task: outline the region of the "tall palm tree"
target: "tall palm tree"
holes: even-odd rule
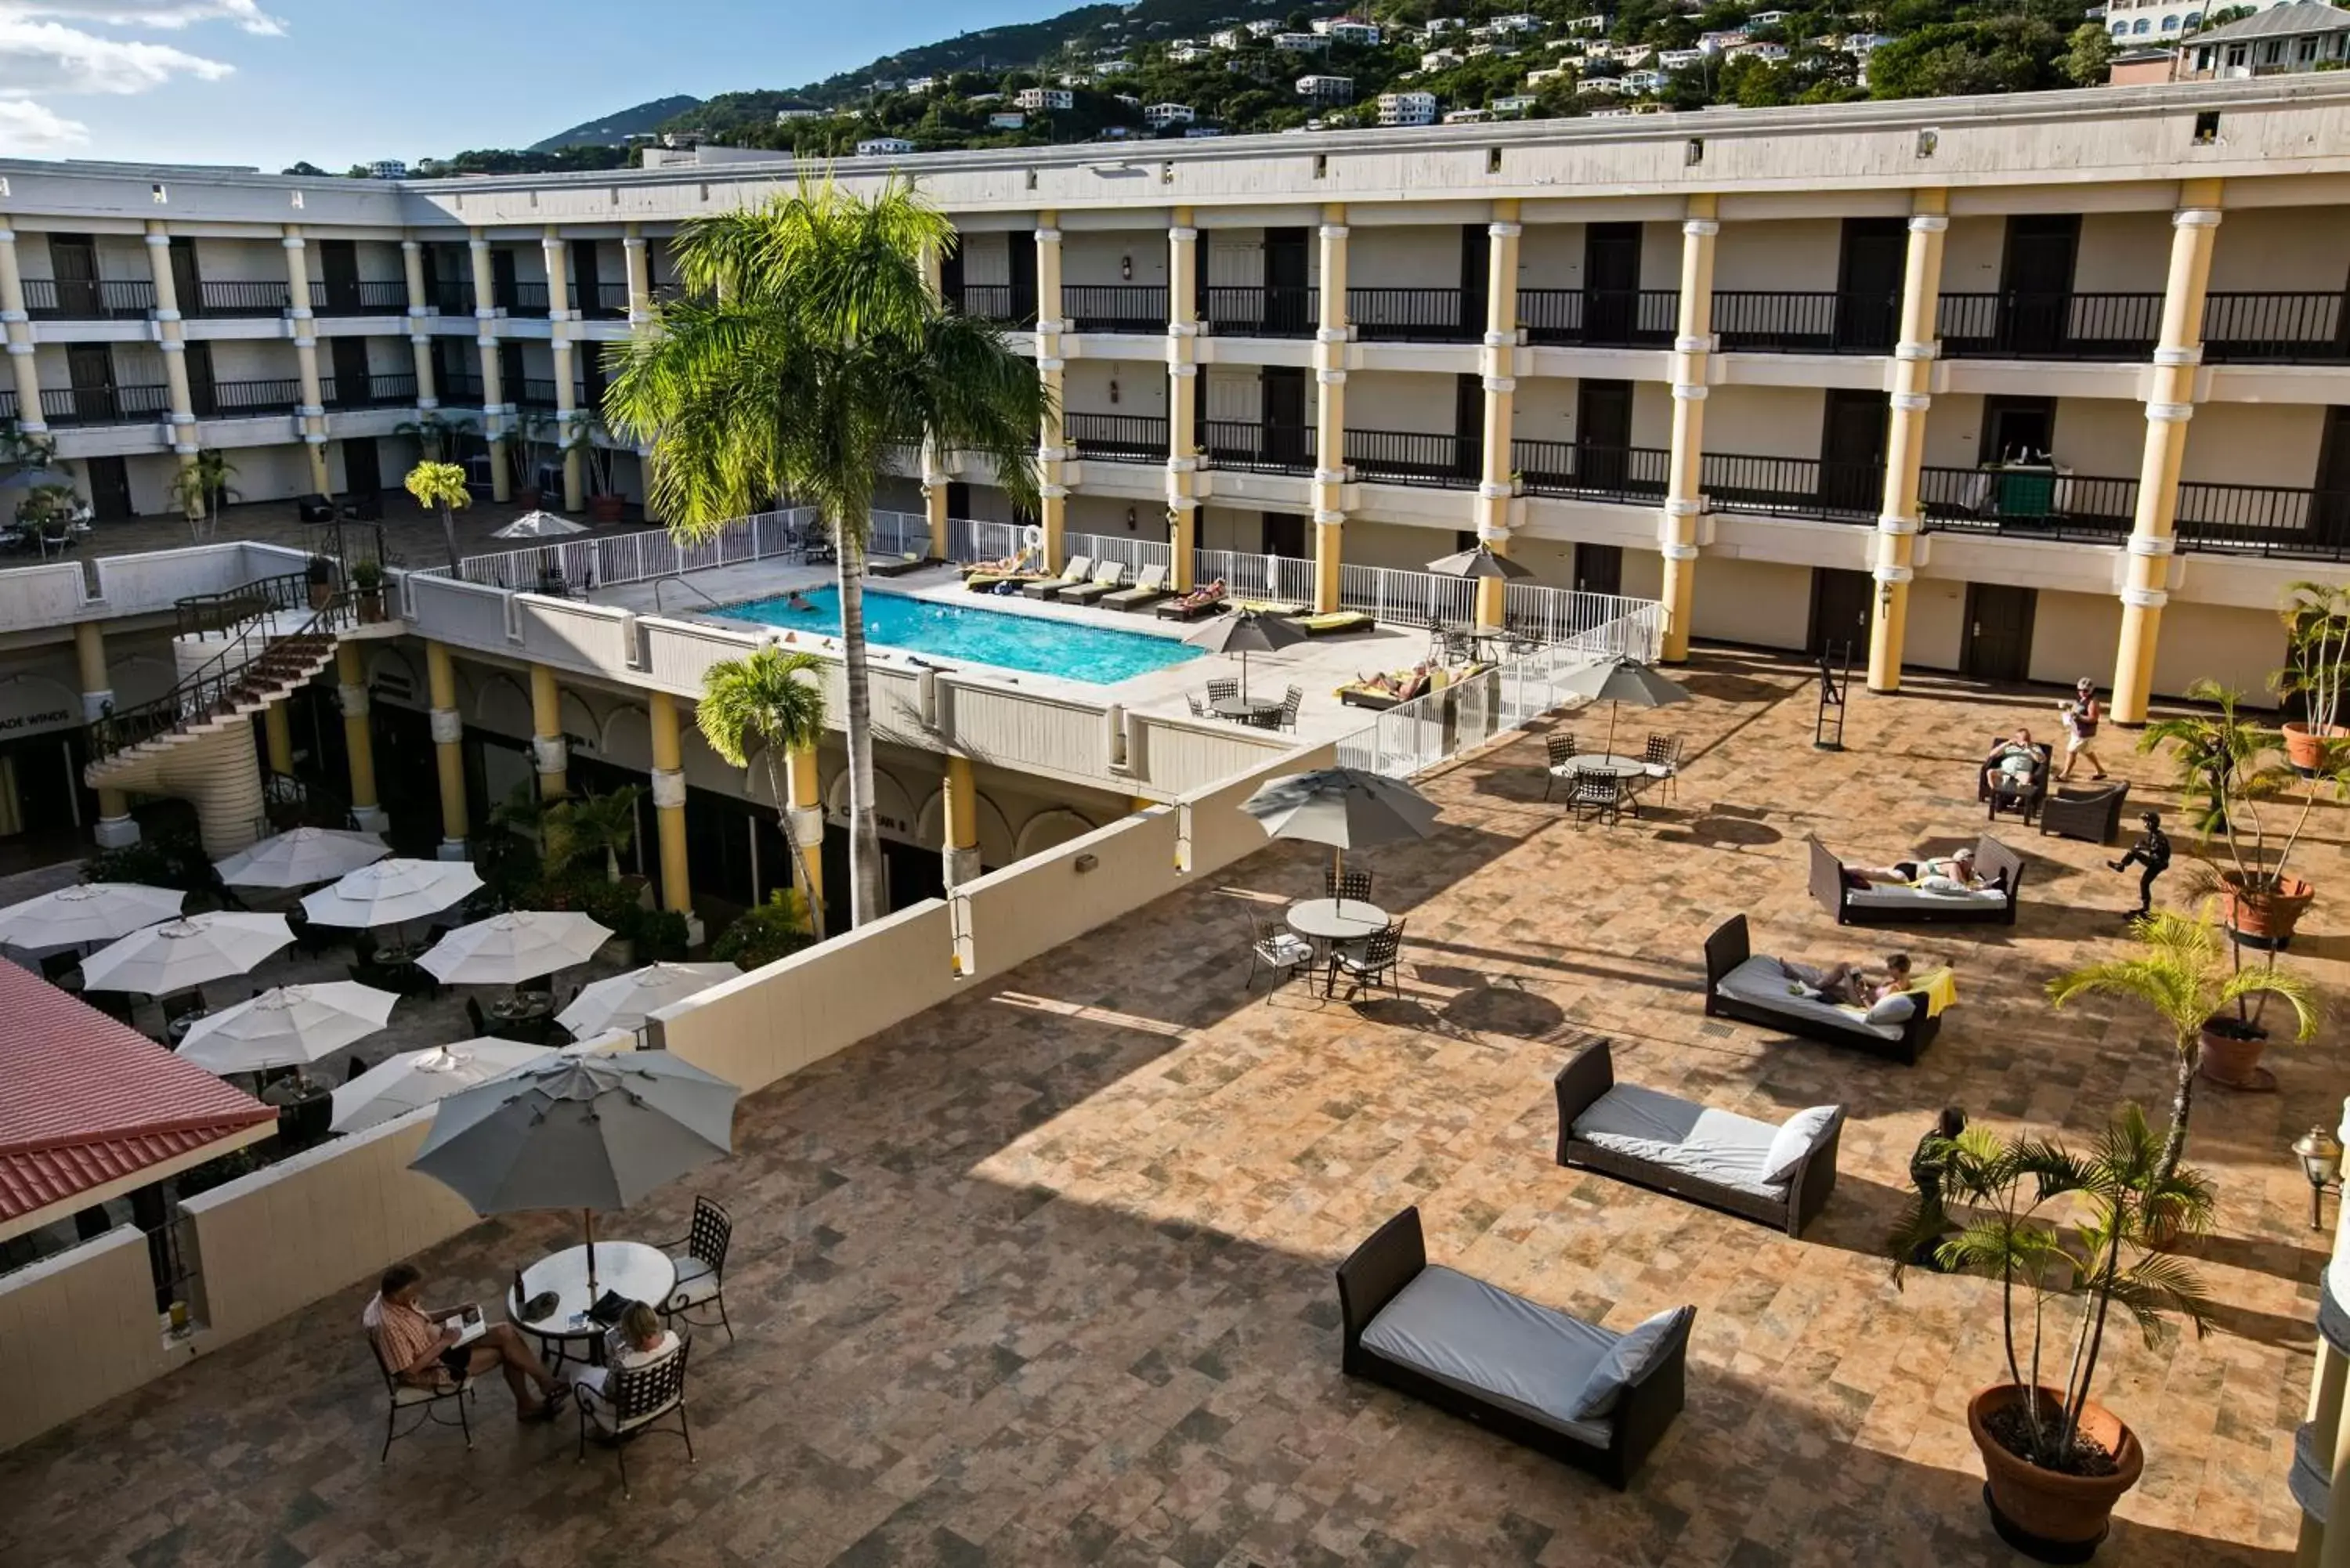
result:
[[[868,201],[819,182],[765,203],[685,224],[672,248],[683,292],[656,309],[652,332],[608,352],[607,424],[624,438],[653,443],[647,500],[680,537],[694,540],[785,493],[816,506],[837,545],[850,791],[853,924],[881,913],[882,871],[875,815],[869,690],[861,589],[875,478],[896,448],[920,442],[983,458],[1016,508],[1033,507],[1039,494],[1034,454],[1048,400],[1035,370],[993,325],[948,310],[924,276],[923,255],[952,251],[952,226],[906,183],[893,181]]]
[[[455,463],[425,460],[411,469],[403,481],[404,488],[421,504],[438,510],[452,577],[462,578],[460,556],[453,524],[453,512],[470,507],[471,498],[463,468]]]
[[[746,767],[754,742],[763,751],[779,822],[816,940],[825,937],[824,909],[802,846],[794,831],[784,777],[784,759],[793,752],[815,746],[826,729],[826,701],[821,683],[826,665],[810,653],[784,651],[771,644],[743,659],[720,661],[708,669],[696,711],[697,724],[713,750],[732,766]]]

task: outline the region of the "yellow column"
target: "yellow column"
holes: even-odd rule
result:
[[[1922,526],[1919,493],[1932,369],[1938,352],[1939,288],[1947,218],[1947,192],[1938,188],[1916,191],[1909,223],[1890,409],[1881,514],[1878,519],[1867,684],[1873,693],[1898,692],[1906,639],[1907,608],[1914,571],[1915,540]]]
[[[113,700],[101,624],[96,621],[81,621],[75,625],[75,642],[85,722],[94,722],[104,717]],[[94,829],[95,841],[102,847],[116,847],[139,841],[139,825],[130,817],[127,795],[121,790],[99,791],[99,819]]]
[[[334,493],[326,452],[328,432],[317,354],[317,342],[307,265],[307,243],[298,224],[286,224],[283,242],[289,285],[290,311],[302,396],[296,418],[307,454],[312,488],[321,495]]]
[[[1172,585],[1184,592],[1193,587],[1199,501],[1197,479],[1201,443],[1195,418],[1199,370],[1197,297],[1198,234],[1191,207],[1178,207],[1170,229],[1169,414],[1169,451],[1166,483]]]
[[[544,228],[542,244],[547,284],[558,440],[563,443],[563,511],[575,513],[586,506],[583,453],[574,443],[575,434],[585,426],[573,383],[575,347],[572,336],[579,313],[570,308],[567,254],[558,229],[551,223]]]
[[[651,794],[656,811],[662,908],[691,915],[691,904],[685,814],[686,786],[683,771],[680,717],[676,701],[668,691],[653,691],[649,699],[651,746]]]
[[[431,733],[434,743],[443,833],[438,857],[452,860],[465,858],[470,827],[463,755],[463,721],[458,706],[452,659],[445,644],[426,640]]]
[[[176,291],[176,278],[170,262],[170,238],[167,224],[162,220],[147,220],[145,238],[155,300],[159,350],[162,353],[170,407],[168,418],[174,454],[182,470],[195,462],[199,449],[190,379],[185,367],[185,333],[183,313]]]
[[[1516,200],[1494,202],[1490,237],[1486,319],[1482,351],[1484,420],[1480,485],[1476,504],[1476,527],[1481,541],[1498,555],[1507,555],[1514,493],[1513,450],[1518,260],[1522,231]],[[1507,583],[1496,577],[1478,580],[1475,622],[1496,627],[1505,622]]]
[[[420,413],[430,412],[439,406],[430,334],[425,324],[432,304],[426,292],[422,264],[422,244],[411,237],[400,242],[416,390],[416,406]]]
[[[28,314],[15,234],[5,217],[0,217],[0,327],[4,327],[13,380],[17,398],[19,430],[26,435],[46,434],[47,427],[41,404],[36,346]]]
[[[950,889],[976,878],[982,873],[977,836],[977,796],[972,764],[965,756],[949,754],[943,786],[943,872],[945,886]]]
[[[567,750],[561,723],[560,693],[553,670],[535,663],[529,667],[534,733],[533,749],[542,799],[552,800],[567,794]]]
[[[1340,608],[1342,552],[1341,533],[1345,519],[1345,411],[1346,357],[1349,335],[1347,303],[1347,226],[1343,204],[1326,204],[1318,232],[1320,275],[1318,322],[1314,358],[1317,387],[1316,464],[1313,481],[1316,612],[1330,613]]]
[[[346,640],[337,645],[336,662],[348,763],[351,809],[355,824],[364,831],[381,831],[389,819],[379,805],[369,722],[369,701],[359,645]]]
[[[482,229],[471,230],[469,247],[476,304],[477,340],[483,388],[483,432],[490,445],[493,499],[503,504],[512,499],[512,480],[507,442],[513,422],[513,410],[506,401],[499,350],[491,247]]]
[[[629,298],[629,318],[632,328],[641,331],[650,320],[652,307],[647,244],[639,223],[630,223],[624,225],[623,252]]]
[[[1695,564],[1699,550],[1699,521],[1703,509],[1701,484],[1703,404],[1708,393],[1708,363],[1712,344],[1711,299],[1718,224],[1714,196],[1696,193],[1687,200],[1672,390],[1674,412],[1668,493],[1659,522],[1659,542],[1663,561],[1663,593],[1667,619],[1661,658],[1678,663],[1688,657]]]
[[[822,848],[826,822],[821,798],[817,753],[812,747],[788,754],[786,776],[787,801],[785,807],[789,814],[795,838],[805,858],[809,894],[819,908],[824,908]]]
[[[919,456],[925,514],[929,534],[929,556],[942,561],[953,559],[947,493],[951,476],[945,465],[946,455],[939,451],[936,442],[926,433]],[[942,256],[936,246],[924,246],[920,258],[926,286],[934,299],[942,297]]]
[[[1047,571],[1058,572],[1064,564],[1067,492],[1063,463],[1066,456],[1061,405],[1064,365],[1060,338],[1067,325],[1063,314],[1061,234],[1055,224],[1056,213],[1041,212],[1035,237],[1037,248],[1037,287],[1036,363],[1047,400],[1039,441],[1040,518]]]
[[[2123,619],[2109,712],[2116,722],[2134,726],[2145,722],[2175,536],[2177,491],[2202,354],[2201,329],[2213,243],[2220,218],[2221,183],[2217,179],[2182,181],[2179,209],[2176,213],[2158,347],[2156,350],[2133,532],[2127,545],[2127,585],[2122,589]],[[2345,1540],[2345,1561],[2350,1563],[2350,1540]],[[2329,1541],[2328,1568],[2334,1563]]]
[[[293,770],[293,756],[289,718],[286,701],[282,699],[269,702],[262,711],[265,751],[270,772],[280,776],[290,776]]]

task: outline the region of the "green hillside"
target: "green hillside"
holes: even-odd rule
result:
[[[695,109],[702,101],[689,95],[672,95],[643,103],[603,118],[575,126],[540,140],[525,151],[538,153],[573,146],[625,146],[629,136],[650,132],[662,124]]]

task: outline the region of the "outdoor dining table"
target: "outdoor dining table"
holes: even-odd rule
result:
[[[1613,753],[1584,753],[1571,756],[1564,765],[1573,771],[1609,774],[1620,780],[1638,779],[1645,774],[1646,764],[1642,758]]]
[[[1211,705],[1211,711],[1219,717],[1253,724],[1279,712],[1283,706],[1282,698],[1247,697],[1234,695],[1216,699]]]
[[[594,1247],[597,1283],[594,1295],[588,1290],[588,1246],[574,1246],[550,1254],[522,1271],[519,1297],[510,1295],[506,1314],[520,1330],[556,1346],[558,1357],[576,1359],[571,1346],[584,1344],[587,1360],[601,1366],[607,1326],[588,1316],[588,1310],[607,1293],[659,1308],[675,1290],[676,1270],[671,1259],[652,1245],[622,1241],[598,1241]],[[553,1311],[536,1322],[523,1320],[521,1308],[529,1298],[551,1291],[558,1297]]]
[[[1385,909],[1364,899],[1342,899],[1325,898],[1299,901],[1290,907],[1284,919],[1291,931],[1321,943],[1335,943],[1360,940],[1386,929],[1392,921]]]
[[[504,1023],[533,1021],[551,1016],[555,1010],[555,999],[550,992],[523,992],[493,1000],[484,1006],[484,1015],[494,1021]]]

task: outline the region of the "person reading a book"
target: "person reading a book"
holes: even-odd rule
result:
[[[550,1419],[569,1394],[510,1324],[482,1323],[477,1309],[429,1310],[419,1305],[422,1274],[414,1265],[401,1262],[384,1271],[378,1293],[363,1312],[362,1325],[385,1362],[402,1381],[417,1386],[446,1389],[466,1377],[500,1370],[513,1393],[519,1421]],[[534,1384],[540,1392],[536,1401],[526,1396]]]
[[[610,1367],[631,1368],[648,1365],[675,1351],[681,1344],[677,1335],[666,1328],[653,1308],[641,1302],[630,1302],[606,1338],[606,1366],[583,1367],[569,1375],[574,1385],[601,1397]]]

